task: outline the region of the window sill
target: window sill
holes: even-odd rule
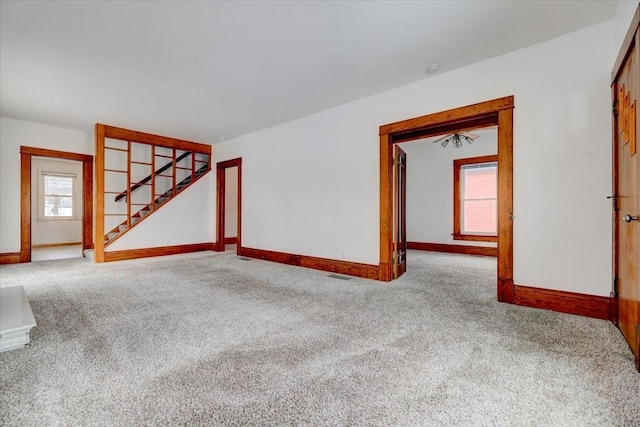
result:
[[[479,235],[459,234],[453,234],[453,239],[456,240],[476,241],[491,242],[497,242],[497,235]]]

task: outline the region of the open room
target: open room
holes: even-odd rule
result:
[[[640,426],[640,177],[637,106],[640,95],[640,6],[637,0],[557,1],[294,1],[0,2],[0,425],[539,425]]]

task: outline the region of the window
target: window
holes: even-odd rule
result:
[[[75,218],[74,199],[74,194],[76,174],[69,174],[48,172],[40,171],[41,179],[40,178],[41,187],[39,202],[39,219],[71,218]]]
[[[454,239],[462,240],[489,241],[493,242],[497,241],[497,155],[454,160]]]

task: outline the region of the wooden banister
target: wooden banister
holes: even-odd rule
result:
[[[173,166],[175,164],[189,156],[190,154],[194,154],[195,158],[195,153],[190,152],[186,152],[176,158],[157,170],[152,174],[151,174],[130,187],[129,191],[126,190],[118,194],[115,198],[116,202],[127,196],[127,194],[134,191],[142,186],[146,183],[151,180],[153,175],[157,175],[162,173]]]

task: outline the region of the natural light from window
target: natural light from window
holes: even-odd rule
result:
[[[497,163],[494,162],[490,163],[462,165],[460,180],[462,198],[461,229],[461,234],[496,235],[497,231]]]
[[[74,214],[73,207],[73,195],[75,176],[69,175],[42,172],[43,184],[43,218],[73,218]]]

